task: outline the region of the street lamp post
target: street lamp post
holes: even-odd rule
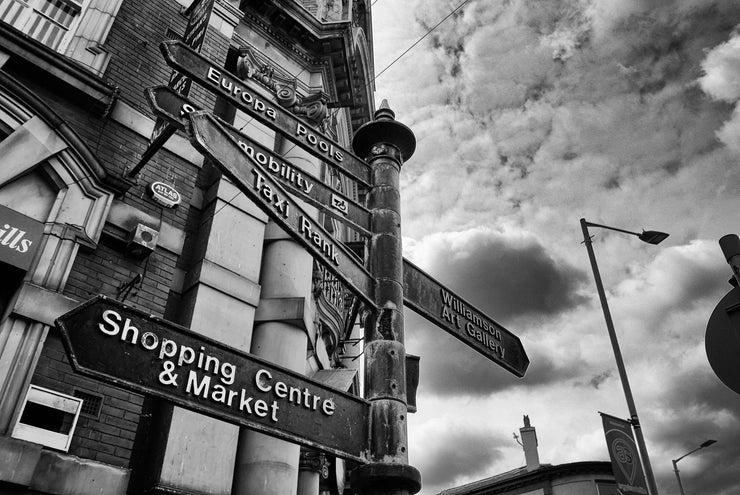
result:
[[[615,331],[592,245],[591,237],[588,231],[589,226],[603,228],[637,236],[640,240],[652,244],[657,244],[669,236],[668,234],[655,231],[645,231],[638,233],[603,225],[588,222],[582,218],[580,222],[594,277],[612,347],[630,415],[630,420],[635,436],[647,480],[650,495],[658,495],[657,487],[648,454],[624,364],[621,352]]]
[[[707,447],[717,442],[711,439],[704,442],[698,447],[694,449],[680,457],[672,461],[673,466],[680,492],[680,495],[685,495],[684,491],[677,466],[678,461],[699,450]]]

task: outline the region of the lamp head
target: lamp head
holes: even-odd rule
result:
[[[709,446],[717,442],[716,440],[712,439],[711,439],[704,442],[699,446],[702,448],[704,448]]]
[[[640,234],[638,234],[638,238],[644,242],[655,245],[658,244],[667,238],[670,235],[667,233],[656,231],[644,231]]]

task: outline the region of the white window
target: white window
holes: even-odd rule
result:
[[[29,389],[22,409],[11,436],[15,438],[29,441],[67,452],[77,423],[83,399],[75,397],[34,385],[30,385]]]
[[[79,19],[82,8],[82,1],[72,0],[0,0],[0,20],[4,21],[53,49],[61,52],[66,46],[72,34],[74,25]]]

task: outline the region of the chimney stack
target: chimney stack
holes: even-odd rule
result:
[[[536,432],[535,428],[531,426],[528,415],[524,415],[524,427],[519,429],[525,454],[526,466],[527,471],[532,471],[539,468],[540,464],[537,446],[538,446]]]

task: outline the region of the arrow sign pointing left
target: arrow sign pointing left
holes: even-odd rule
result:
[[[56,320],[70,362],[76,372],[143,394],[165,399],[179,406],[276,437],[363,463],[367,462],[369,418],[369,403],[362,399],[321,384],[296,373],[230,347],[184,328],[103,296],[99,296],[84,303]]]

